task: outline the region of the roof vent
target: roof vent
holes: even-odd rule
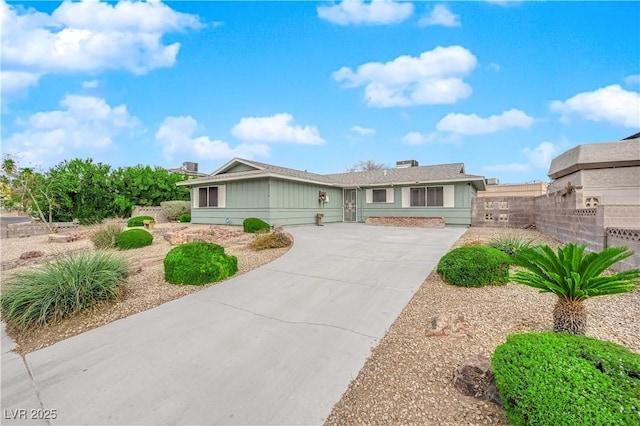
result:
[[[405,160],[401,161],[397,161],[396,163],[396,167],[399,168],[405,168],[416,167],[418,166],[418,162],[415,160]]]
[[[183,167],[182,165],[183,170],[197,172],[198,170],[198,163],[194,162],[183,162]]]

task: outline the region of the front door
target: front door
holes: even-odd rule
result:
[[[344,222],[356,222],[357,218],[356,214],[357,206],[357,196],[356,189],[344,189],[343,194],[344,206],[343,204],[344,212]]]

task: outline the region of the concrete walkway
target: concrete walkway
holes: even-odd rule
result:
[[[25,356],[28,372],[21,357],[7,350],[4,337],[2,343],[2,424],[24,424],[47,423],[11,419],[24,408],[30,418],[32,409],[56,409],[56,418],[48,424],[133,425],[197,424],[216,425],[293,425],[322,424],[379,341],[444,253],[465,231],[460,228],[430,229],[376,227],[359,224],[337,224],[321,227],[289,228],[295,239],[294,247],[284,256],[265,266],[210,288],[76,336]]]

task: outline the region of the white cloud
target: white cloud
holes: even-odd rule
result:
[[[360,65],[355,72],[350,67],[344,67],[333,73],[332,77],[346,88],[365,86],[365,98],[368,105],[376,107],[389,107],[434,104],[451,104],[469,96],[472,92],[471,87],[463,81],[462,77],[470,73],[475,67],[477,63],[476,57],[468,50],[460,46],[438,47],[430,51],[426,51],[417,57],[405,55],[386,63],[372,62]]]
[[[541,142],[534,150],[527,147],[522,150],[522,154],[526,157],[526,162],[516,163],[510,163],[484,166],[484,170],[488,172],[509,172],[520,173],[529,172],[535,169],[548,170],[551,162],[554,157],[558,155],[559,151],[556,145],[550,142]]]
[[[529,128],[535,120],[522,111],[515,109],[503,112],[501,115],[494,115],[487,118],[482,118],[475,114],[470,115],[451,113],[440,120],[436,126],[438,131],[444,131],[466,135],[476,135],[493,133],[511,128]]]
[[[330,6],[318,6],[317,11],[318,17],[338,25],[346,26],[349,25],[386,25],[399,23],[405,20],[413,14],[413,4],[403,2],[403,3],[386,0],[373,0],[367,4],[361,0],[345,0],[338,4],[334,4]]]
[[[15,133],[3,141],[7,152],[20,152],[26,161],[36,164],[49,164],[70,155],[79,156],[79,152],[90,152],[107,148],[112,145],[114,137],[128,130],[131,131],[139,126],[138,119],[130,115],[125,105],[111,107],[104,99],[88,96],[66,95],[59,104],[63,107],[59,110],[36,113],[19,123],[25,127],[24,131]]]
[[[401,140],[402,142],[409,145],[415,146],[427,144],[436,141],[438,137],[437,133],[433,132],[427,135],[424,135],[418,132],[408,132]]]
[[[640,83],[640,74],[636,74],[634,75],[630,75],[625,78],[625,83],[628,85],[639,85]]]
[[[213,140],[206,136],[194,136],[198,126],[197,121],[190,116],[171,116],[165,118],[159,127],[155,135],[156,142],[162,147],[165,159],[169,162],[177,158],[184,158],[188,155],[195,156],[201,160],[227,160],[236,157],[251,159],[257,156],[264,157],[269,155],[270,149],[268,145],[262,144],[241,144],[233,148],[229,143],[219,140]]]
[[[107,70],[125,70],[138,74],[144,74],[156,68],[173,66],[180,46],[177,42],[165,45],[161,39],[165,34],[191,28],[198,28],[202,26],[197,16],[178,12],[159,1],[141,2],[122,1],[112,4],[94,1],[72,2],[63,2],[50,15],[31,8],[27,9],[0,1],[0,24],[2,28],[1,53],[3,72],[20,72],[38,76],[49,73],[96,72]]]
[[[82,83],[82,87],[86,89],[88,89],[97,88],[99,84],[98,80],[92,80],[90,81],[85,81]]]
[[[3,97],[13,95],[24,91],[30,87],[37,85],[38,81],[41,76],[40,74],[22,71],[0,71],[0,86]]]
[[[550,105],[550,109],[561,114],[565,120],[571,116],[576,115],[584,119],[596,122],[602,122],[629,128],[636,128],[640,127],[640,93],[622,89],[620,85],[612,85],[598,89],[592,92],[586,92],[580,93],[564,101],[553,101]]]
[[[501,66],[499,64],[495,63],[490,63],[487,68],[492,71],[493,71],[497,72],[501,70]]]
[[[375,129],[371,128],[366,128],[359,126],[356,125],[349,129],[350,132],[355,133],[361,136],[369,136],[375,134]]]
[[[430,14],[421,18],[418,23],[421,26],[434,26],[457,27],[461,27],[460,19],[459,15],[452,13],[446,5],[438,4],[431,10]]]
[[[241,119],[231,130],[232,135],[243,141],[250,142],[281,142],[308,145],[317,145],[325,142],[320,136],[317,128],[313,126],[307,126],[303,127],[296,124],[292,115],[287,113],[281,113],[268,117],[246,117]]]

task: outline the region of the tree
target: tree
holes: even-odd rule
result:
[[[569,244],[557,250],[557,254],[547,246],[539,246],[528,248],[520,252],[516,259],[518,265],[523,267],[528,271],[518,271],[512,276],[513,281],[540,289],[541,292],[551,292],[557,295],[558,299],[553,311],[554,331],[585,335],[587,316],[583,301],[590,297],[623,293],[635,289],[640,279],[640,269],[632,269],[613,274],[604,274],[610,267],[633,254],[627,247],[610,247],[598,252],[592,252],[585,255],[586,245]]]
[[[376,170],[382,170],[387,168],[385,164],[381,163],[377,163],[376,161],[372,160],[360,160],[346,170],[351,173],[356,172],[369,171]]]
[[[36,172],[30,168],[20,168],[18,164],[12,157],[7,155],[3,159],[0,169],[2,176],[0,180],[2,184],[2,199],[3,203],[18,208],[26,213],[31,214],[35,213],[43,223],[47,224],[49,231],[53,231],[53,215],[54,209],[57,205],[54,200],[53,195],[55,188],[55,181],[48,181],[43,174]],[[43,211],[42,207],[46,207],[48,214],[48,220]]]

